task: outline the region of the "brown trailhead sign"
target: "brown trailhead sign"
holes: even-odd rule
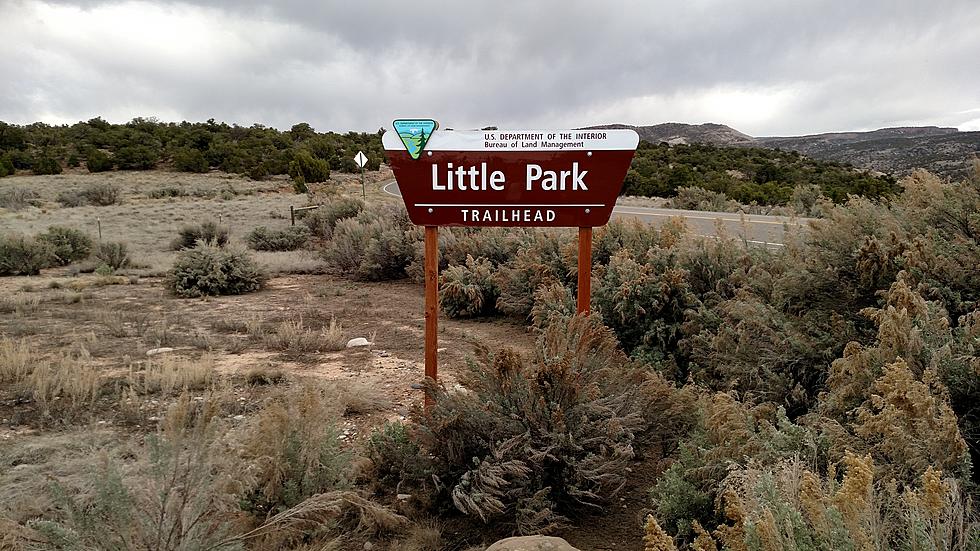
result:
[[[469,131],[433,130],[412,136],[396,125],[397,130],[384,133],[383,144],[410,218],[414,224],[426,226],[516,226],[589,227],[602,226],[608,222],[638,144],[638,135],[633,130],[511,130]]]

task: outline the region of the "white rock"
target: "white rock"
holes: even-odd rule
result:
[[[234,416],[233,419],[237,421],[240,421],[245,419],[245,416],[240,414]]]
[[[405,501],[411,498],[411,494],[401,494],[401,493],[396,495],[396,498],[400,501]]]
[[[370,542],[365,542],[363,545],[363,549],[366,551],[371,551],[374,547],[374,545]]]
[[[152,356],[160,354],[167,353],[174,351],[174,348],[168,347],[162,347],[158,348],[151,349],[146,351],[146,356]]]
[[[366,346],[370,346],[372,343],[367,340],[368,339],[361,337],[357,337],[359,338],[354,338],[349,340],[346,345],[347,348]]]

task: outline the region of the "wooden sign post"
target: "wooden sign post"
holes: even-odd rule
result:
[[[384,133],[383,144],[411,221],[425,228],[425,377],[437,380],[438,290],[438,226],[471,226],[572,227],[579,229],[577,312],[586,314],[590,311],[592,238],[593,228],[608,223],[638,143],[638,135],[633,130],[584,130],[440,131],[436,122],[430,119],[394,120],[394,130]],[[425,395],[426,412],[432,406],[432,397]]]

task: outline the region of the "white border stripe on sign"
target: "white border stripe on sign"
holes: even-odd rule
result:
[[[635,150],[640,140],[636,131],[625,129],[569,130],[515,130],[467,131],[435,130],[423,149],[423,156],[425,151],[468,151],[493,152],[528,151],[578,151]],[[388,129],[383,136],[383,145],[386,150],[404,150],[405,146],[394,130]],[[492,134],[496,138],[488,145],[487,136]],[[515,136],[515,139],[500,139],[501,136]],[[521,136],[529,136],[523,140]]]

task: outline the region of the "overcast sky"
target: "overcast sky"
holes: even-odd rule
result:
[[[795,0],[555,1],[496,0],[491,2],[406,0],[388,2],[233,0],[173,2],[0,0],[0,121],[70,123],[100,115],[114,123],[151,116],[167,121],[215,119],[247,125],[258,123],[283,128],[304,120],[319,130],[375,130],[398,117],[434,117],[447,127],[562,128],[604,123],[719,122],[752,135],[786,135],[907,125],[940,125],[980,131],[980,0]]]

